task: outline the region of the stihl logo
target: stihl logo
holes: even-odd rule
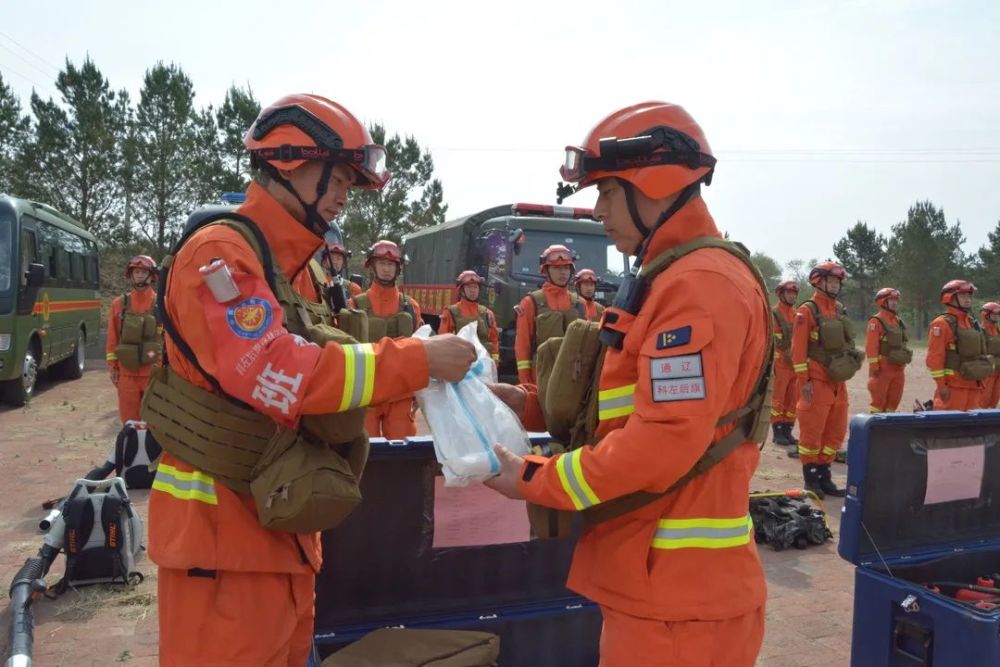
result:
[[[68,548],[69,552],[75,553],[78,551],[77,544],[77,534],[76,530],[69,530],[68,533]]]
[[[108,539],[108,544],[110,548],[114,549],[118,548],[118,529],[117,525],[113,524],[109,526]]]

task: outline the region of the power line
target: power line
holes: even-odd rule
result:
[[[5,45],[0,42],[0,48],[1,48],[18,58],[23,62],[34,69],[40,73],[44,76],[49,76],[49,73],[33,63]]]
[[[23,50],[41,62],[50,67],[52,71],[58,73],[61,69],[54,65],[14,39],[10,36],[3,32],[0,32],[0,37],[3,37]]]
[[[15,75],[31,84],[36,89],[46,93],[51,97],[58,98],[59,96],[48,86],[37,83],[35,80],[8,66],[0,63],[0,69]]]

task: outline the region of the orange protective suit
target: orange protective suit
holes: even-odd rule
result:
[[[370,437],[382,437],[393,440],[397,440],[416,435],[415,403],[412,393],[398,400],[370,407],[366,416],[365,427]],[[372,311],[377,317],[388,317],[400,312],[400,291],[396,286],[386,287],[374,281],[366,294],[371,303]],[[423,325],[420,307],[416,301],[407,296],[407,301],[413,311],[414,319],[414,330]]]
[[[110,309],[106,333],[106,358],[108,366],[119,369],[119,378],[116,386],[120,419],[123,424],[127,421],[140,419],[140,406],[143,395],[148,384],[153,365],[145,365],[133,371],[120,366],[115,351],[119,344],[124,306],[123,296],[118,296],[113,301]],[[140,290],[131,290],[129,297],[129,307],[132,312],[146,313],[155,311],[156,293],[151,287]]]
[[[943,315],[932,320],[929,331],[926,364],[936,384],[934,403],[934,410],[954,410],[963,411],[977,409],[982,405],[983,383],[963,378],[953,369],[947,368],[945,363],[947,350],[956,351],[957,341],[948,322]],[[955,317],[959,329],[973,328],[973,319],[967,311],[949,305],[946,312]]]
[[[879,353],[880,345],[886,338],[886,326],[898,327],[901,323],[895,313],[880,307],[880,312],[869,320],[866,335],[866,356],[869,366],[868,388],[870,395],[870,413],[895,412],[901,400],[905,382],[905,366],[891,363]]]
[[[485,311],[489,343],[488,350],[495,362],[499,360],[499,351],[498,332],[495,315],[488,307]],[[480,305],[476,302],[472,302],[465,299],[461,299],[455,304],[458,308],[461,318],[478,318]],[[454,321],[450,309],[446,308],[440,315],[439,333],[457,333]]]
[[[304,665],[308,655],[314,576],[322,564],[319,535],[269,531],[260,527],[253,498],[238,493],[164,452],[149,499],[149,554],[159,566],[160,665]],[[427,385],[429,379],[426,353],[420,340],[403,340],[346,346],[305,344],[282,326],[282,309],[265,281],[262,267],[252,249],[237,231],[215,225],[195,233],[176,255],[166,284],[166,311],[204,369],[218,380],[224,391],[283,425],[294,426],[302,415],[332,413],[359,406],[395,400]],[[237,210],[257,222],[272,251],[276,267],[304,267],[320,241],[288,214],[260,185],[251,184],[245,204]],[[242,296],[226,305],[218,303],[203,282],[198,269],[218,257],[227,262]],[[190,382],[208,390],[212,387],[167,335],[166,348],[172,370]],[[289,278],[295,290],[312,301],[317,298],[308,269]],[[359,364],[374,364],[371,386],[359,393],[353,375]]]
[[[798,453],[803,466],[814,464],[824,465],[833,463],[847,433],[848,419],[848,400],[846,384],[842,382],[832,382],[822,364],[808,357],[809,340],[818,341],[818,325],[808,305],[804,304],[798,308],[793,325],[793,337],[791,354],[794,369],[798,377],[800,396],[797,406],[800,433],[799,438]],[[838,316],[838,301],[818,290],[811,299],[818,307],[822,317],[833,318]],[[801,394],[803,385],[811,380],[813,395],[812,400],[807,402]]]
[[[767,298],[742,262],[721,249],[702,249],[685,256],[653,280],[638,316],[622,314],[623,349],[608,348],[599,383],[599,444],[551,458],[528,456],[521,474],[520,491],[531,503],[568,510],[583,509],[639,490],[662,492],[687,472],[714,440],[731,431],[733,425],[714,426],[721,416],[744,405],[752,392],[767,351],[769,308]],[[751,667],[761,644],[766,585],[747,512],[749,485],[760,458],[758,447],[749,440],[738,447],[721,462],[677,491],[623,516],[584,529],[577,543],[567,587],[600,604],[605,621],[602,637],[602,665],[609,667],[662,664],[714,664]],[[649,258],[698,236],[721,236],[701,199],[697,197],[682,207],[650,240]],[[535,386],[524,387],[529,395],[524,422],[534,429],[539,415]],[[717,633],[732,628],[732,636]],[[650,651],[637,660],[638,651]]]
[[[986,379],[983,383],[983,390],[981,398],[981,407],[985,409],[996,409],[1000,398],[1000,369],[998,369],[998,373]],[[1000,336],[1000,324],[991,321],[987,319],[983,319],[981,325],[988,338],[995,338]],[[995,359],[996,363],[1000,366],[1000,360]]]
[[[584,307],[585,317],[588,321],[598,322],[601,318],[604,310],[603,306],[595,300],[588,300],[581,297],[580,300]]]
[[[537,313],[534,301],[530,294],[522,299],[518,306],[518,314],[516,320],[515,351],[519,380],[523,383],[536,383],[536,378],[533,363],[537,346],[535,338],[536,320]],[[546,302],[549,308],[556,311],[566,311],[573,308],[569,290],[565,287],[560,287],[547,280],[542,287]]]
[[[776,346],[775,353],[773,396],[771,414],[771,422],[794,424],[796,420],[796,405],[798,398],[798,383],[791,360],[790,351],[780,351],[777,346],[784,338],[781,324],[787,323],[790,327],[795,315],[795,307],[780,301],[774,310],[775,324],[774,333]]]

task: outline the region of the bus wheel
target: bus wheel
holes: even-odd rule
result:
[[[25,405],[33,396],[36,384],[38,372],[38,360],[34,345],[30,344],[26,350],[23,362],[22,374],[20,378],[16,378],[5,383],[4,392],[5,402],[18,407]]]
[[[68,358],[62,361],[53,369],[57,371],[59,377],[70,380],[78,379],[82,377],[85,364],[85,349],[86,339],[83,329],[78,331],[73,354]]]

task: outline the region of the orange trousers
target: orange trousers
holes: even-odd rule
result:
[[[149,375],[132,375],[121,372],[117,386],[119,412],[122,425],[131,420],[140,420],[140,407],[142,398],[149,381]]]
[[[771,423],[794,423],[796,419],[796,405],[798,398],[798,384],[797,377],[792,367],[778,361],[775,365],[771,419]]]
[[[984,409],[996,409],[1000,398],[1000,376],[994,375],[982,382],[984,386],[981,397],[981,407]]]
[[[877,376],[869,375],[868,386],[870,397],[870,413],[895,412],[901,400],[905,381],[905,366],[883,363]]]
[[[983,389],[980,387],[958,387],[952,386],[950,389],[950,395],[947,401],[942,399],[940,388],[936,389],[934,397],[934,410],[950,410],[963,411],[979,409],[981,406]]]
[[[159,642],[159,663],[161,667],[188,667],[196,664],[217,667],[304,667],[311,651],[314,615],[314,575],[217,571],[200,576],[190,576],[188,571],[160,567],[158,573]]]
[[[600,642],[600,667],[753,667],[762,644],[764,633],[764,607],[738,617],[715,621],[664,621],[634,617],[602,606],[603,626]]]
[[[816,464],[824,465],[833,463],[837,452],[841,447],[848,428],[848,399],[846,383],[833,383],[818,379],[812,379],[813,394],[812,401],[807,403],[801,395],[797,407],[800,432],[798,450],[800,460],[803,465]]]
[[[412,397],[401,400],[376,406],[369,407],[366,414],[365,427],[370,437],[382,437],[393,440],[399,440],[416,435],[416,427],[414,402]]]

